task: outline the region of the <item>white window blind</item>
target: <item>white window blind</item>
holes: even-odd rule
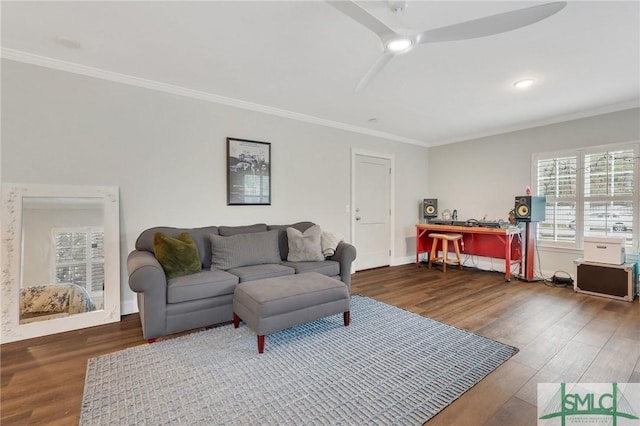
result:
[[[622,238],[628,248],[637,251],[639,214],[638,199],[640,156],[638,144],[623,146],[534,155],[533,170],[537,195],[546,195],[546,220],[538,225],[538,241],[542,244],[582,248],[584,236]]]
[[[100,296],[104,288],[104,230],[100,228],[87,227],[83,228],[57,228],[53,229],[53,237],[55,257],[55,262],[53,270],[54,279],[55,283],[73,283],[85,288],[93,296]]]

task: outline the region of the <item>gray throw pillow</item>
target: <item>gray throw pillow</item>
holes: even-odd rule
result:
[[[312,261],[323,261],[325,258],[322,252],[321,241],[322,230],[318,225],[314,225],[303,232],[291,227],[287,228],[287,232],[289,251],[287,260],[291,262]]]
[[[225,237],[213,234],[210,235],[212,252],[212,264],[211,269],[228,270],[243,266],[266,264],[272,263],[277,264],[281,263],[278,241],[278,230],[271,231],[240,234]]]

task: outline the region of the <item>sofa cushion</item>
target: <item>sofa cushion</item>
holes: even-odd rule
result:
[[[240,282],[253,281],[266,278],[271,278],[296,274],[295,270],[290,267],[284,266],[280,264],[265,264],[261,265],[245,266],[229,270],[228,272],[239,277]]]
[[[321,241],[321,229],[318,225],[314,225],[303,232],[291,227],[287,228],[289,252],[287,258],[288,262],[315,261],[320,261],[324,260],[324,255],[322,254]]]
[[[279,230],[279,243],[280,255],[282,260],[287,260],[289,250],[288,245],[288,238],[286,230],[287,228],[291,227],[303,232],[310,227],[315,223],[306,221],[304,222],[300,222],[290,225],[269,225],[267,229],[271,230],[275,229]]]
[[[211,251],[210,234],[218,235],[218,227],[214,226],[208,226],[210,227],[190,228],[156,227],[143,231],[136,241],[135,246],[136,249],[150,252],[155,254],[153,247],[153,237],[156,232],[161,232],[176,239],[181,232],[188,232],[194,241],[198,249],[202,266],[206,269],[209,269],[211,265]]]
[[[227,270],[243,266],[273,263],[277,264],[281,262],[278,244],[278,230],[271,231],[240,234],[225,237],[217,235],[211,235],[212,257],[211,263],[213,269]]]
[[[169,280],[167,284],[167,299],[168,303],[177,303],[225,295],[233,294],[236,285],[239,281],[238,277],[229,273],[224,271],[217,270],[215,271],[203,271],[199,273],[174,278]]]
[[[219,230],[218,234],[222,236],[231,236],[241,234],[261,232],[269,231],[266,224],[253,224],[255,225],[241,226],[221,226],[217,229]]]
[[[293,268],[297,274],[308,272],[315,272],[331,277],[340,275],[340,266],[339,262],[330,260],[326,260],[324,261],[296,262],[283,262],[283,265]]]
[[[182,232],[177,238],[173,238],[158,231],[154,236],[153,244],[155,256],[165,272],[167,279],[195,273],[201,271],[201,264],[197,247],[188,232]]]

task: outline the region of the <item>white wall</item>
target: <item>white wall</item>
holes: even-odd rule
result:
[[[486,214],[489,220],[507,218],[508,213],[514,206],[515,196],[524,194],[526,185],[531,185],[531,168],[532,154],[542,152],[636,141],[640,140],[640,108],[627,110],[473,140],[431,148],[429,152],[428,169],[430,195],[438,199],[439,209],[457,209],[460,219],[474,218],[479,219]],[[573,260],[581,256],[583,252],[551,249],[540,247],[540,267],[544,273],[552,273],[559,270],[570,272],[575,277],[575,267]]]
[[[351,149],[359,149],[392,155],[395,160],[395,192],[394,263],[403,263],[415,253],[414,226],[418,219],[417,202],[428,195],[427,173],[428,149],[420,147],[174,95],[2,59],[2,130],[1,177],[3,182],[109,185],[120,186],[122,281],[123,314],[136,310],[133,293],[129,290],[126,278],[125,260],[141,230],[158,225],[184,227],[251,224],[258,222],[285,224],[302,220],[313,220],[323,228],[350,236],[350,215],[345,211],[351,200]],[[272,206],[226,206],[226,140],[228,136],[272,143]]]

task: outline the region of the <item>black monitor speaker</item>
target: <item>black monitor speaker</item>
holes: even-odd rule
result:
[[[422,209],[423,213],[423,217],[426,219],[437,218],[438,214],[437,203],[437,199],[424,199]]]
[[[542,196],[532,196],[528,195],[526,196],[516,196],[515,199],[515,209],[514,207],[516,221],[521,222],[541,222],[545,220],[545,215],[546,197]]]

